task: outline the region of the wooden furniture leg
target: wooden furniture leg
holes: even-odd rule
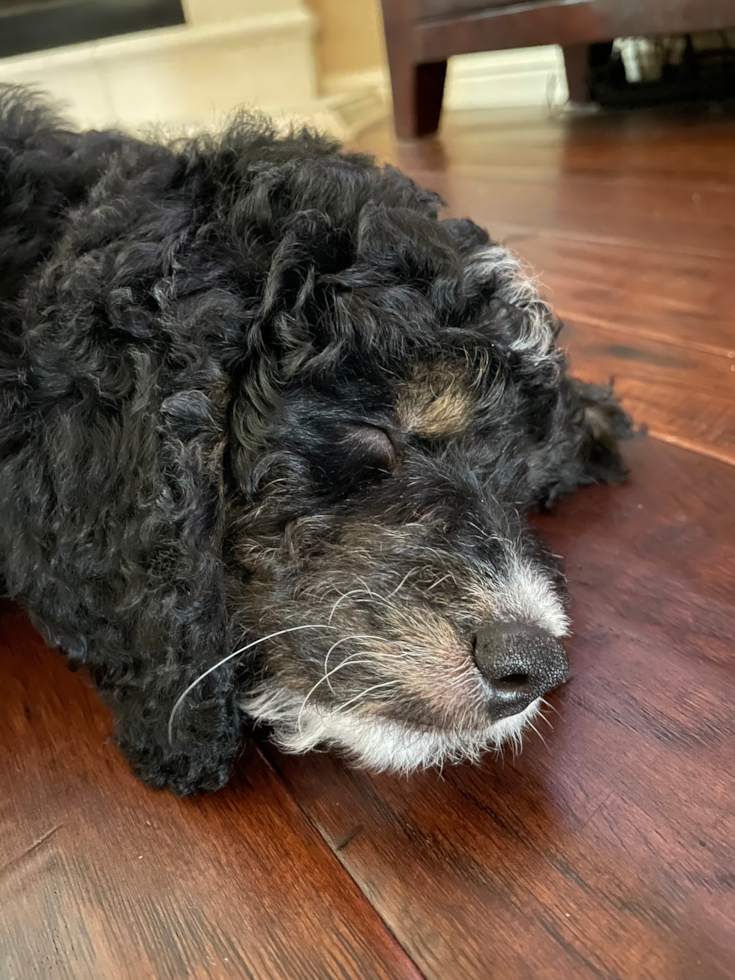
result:
[[[590,102],[588,45],[584,44],[564,45],[563,51],[569,96],[569,100],[574,103],[585,103]]]
[[[441,61],[435,63],[418,65],[404,64],[391,69],[391,80],[394,108],[394,118],[396,134],[400,139],[422,137],[436,132],[440,119],[447,62]]]
[[[399,138],[413,138],[431,134],[437,130],[440,118],[447,61],[443,60],[430,63],[416,64],[412,49],[413,11],[409,0],[383,1],[384,25],[393,99],[395,131]]]

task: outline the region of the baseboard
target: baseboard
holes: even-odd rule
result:
[[[458,109],[513,106],[539,106],[563,103],[567,100],[567,88],[562,52],[556,45],[532,48],[473,54],[456,57],[450,60],[445,98],[447,108]]]
[[[303,8],[247,17],[234,21],[178,26],[123,36],[0,60],[0,81],[40,87],[64,105],[77,124],[93,126],[119,125],[132,128],[158,122],[165,124],[208,123],[243,104],[274,111],[316,99],[316,84],[312,43],[317,21]]]
[[[568,95],[562,52],[556,45],[532,48],[464,55],[450,59],[445,94],[445,107],[451,109],[524,106],[540,106],[565,103]],[[371,88],[385,93],[389,93],[389,78],[386,68],[380,66],[366,71],[330,75],[322,79],[322,92],[331,95],[342,92]]]

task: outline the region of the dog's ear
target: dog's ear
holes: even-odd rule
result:
[[[220,787],[227,779],[242,734],[232,660],[211,669],[234,649],[238,637],[230,637],[223,588],[223,463],[226,404],[222,388],[192,370],[189,390],[171,391],[179,371],[169,373],[149,355],[129,350],[134,370],[121,358],[98,359],[101,387],[127,385],[132,395],[108,411],[72,386],[60,348],[67,336],[50,321],[35,345],[33,357],[46,373],[27,372],[37,383],[31,394],[37,406],[25,406],[28,439],[4,474],[0,497],[9,528],[13,529],[13,558],[6,566],[9,591],[26,595],[30,613],[49,641],[67,651],[72,665],[86,664],[114,715],[115,737],[137,775],[156,787],[166,785],[178,794]]]
[[[450,235],[455,245],[462,254],[467,255],[492,243],[487,232],[469,219],[463,218],[449,218],[441,221],[441,225]]]
[[[153,785],[167,785],[178,794],[220,787],[226,781],[241,735],[232,660],[211,669],[233,649],[225,610],[222,556],[226,395],[221,385],[177,391],[162,400],[159,412],[124,420],[118,454],[120,496],[107,518],[110,554],[101,588],[115,592],[120,635],[93,652],[95,678],[111,702],[116,724],[116,739],[138,775]]]
[[[550,412],[553,422],[544,449],[535,460],[534,466],[538,482],[536,503],[543,508],[574,491],[580,485],[599,483],[615,484],[624,480],[628,472],[621,451],[620,442],[643,436],[646,428],[635,428],[630,417],[615,398],[612,387],[588,383],[564,374],[556,391],[555,408]]]
[[[616,484],[622,482],[629,474],[620,452],[620,442],[645,434],[643,429],[635,429],[632,420],[614,396],[612,383],[606,386],[584,382],[575,378],[569,378],[576,399],[583,434],[580,440],[579,456],[584,472],[583,482]]]

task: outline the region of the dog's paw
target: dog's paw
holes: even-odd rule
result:
[[[194,751],[180,751],[175,748],[140,740],[127,738],[124,734],[118,733],[117,742],[136,776],[155,788],[167,788],[179,796],[206,791],[215,791],[223,787],[229,778],[238,744],[200,746]]]
[[[242,721],[230,691],[187,703],[179,712],[176,725],[170,726],[171,709],[149,699],[135,699],[128,696],[112,704],[115,721],[115,740],[136,775],[152,787],[166,787],[179,796],[197,792],[218,790],[227,782],[242,738]]]

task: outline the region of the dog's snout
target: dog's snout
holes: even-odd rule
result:
[[[501,718],[521,712],[536,699],[559,685],[567,678],[568,664],[566,654],[560,642],[544,629],[528,625],[504,623],[485,627],[475,635],[475,661],[489,688],[489,706],[495,716]]]

